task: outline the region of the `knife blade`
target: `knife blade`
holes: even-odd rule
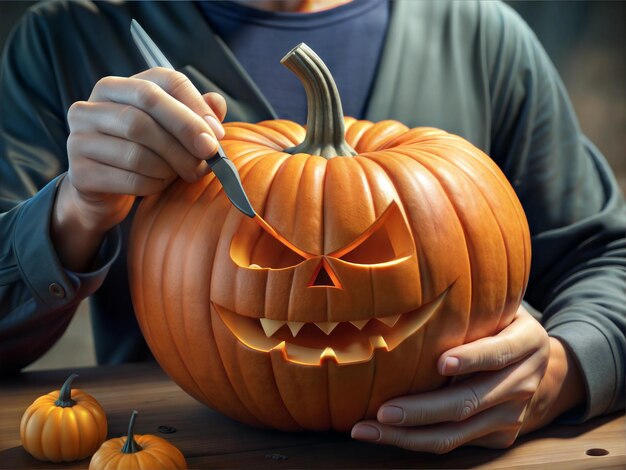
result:
[[[221,145],[218,140],[218,149],[216,154],[212,157],[206,160],[214,174],[220,182],[227,196],[233,205],[244,214],[249,217],[254,218],[256,214],[245,192],[237,169],[234,164],[226,155]],[[149,67],[162,67],[175,70],[172,65],[150,37],[136,20],[132,19],[130,28],[132,39]]]

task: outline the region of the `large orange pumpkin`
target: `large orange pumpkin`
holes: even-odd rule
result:
[[[289,53],[282,61],[299,76],[306,89],[309,109],[306,136],[304,127],[286,120],[227,124],[222,146],[239,170],[246,191],[258,215],[250,220],[232,206],[213,174],[192,185],[179,180],[160,195],[145,198],[136,214],[131,240],[129,264],[134,305],[142,332],[160,365],[184,390],[209,406],[246,423],[288,430],[348,430],[358,420],[374,417],[380,404],[393,397],[434,389],[447,383],[436,371],[437,357],[449,348],[498,332],[513,319],[528,280],[530,253],[528,228],[520,203],[499,168],[485,154],[461,138],[433,128],[409,129],[397,121],[372,122],[343,118],[338,92],[327,69],[313,52],[302,44]]]

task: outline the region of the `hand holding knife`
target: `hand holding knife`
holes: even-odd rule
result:
[[[244,214],[249,217],[253,218],[256,214],[249,201],[241,182],[238,171],[230,159],[227,158],[222,147],[218,141],[218,150],[215,156],[206,160],[217,178],[222,185],[226,194],[234,206]],[[149,67],[162,67],[174,70],[174,68],[141,26],[134,18],[131,23],[131,34],[135,43],[144,59]]]

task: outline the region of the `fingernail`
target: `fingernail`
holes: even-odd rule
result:
[[[458,371],[460,366],[460,362],[458,358],[454,357],[447,357],[444,362],[442,369],[442,373],[445,375],[453,374],[457,372]]]
[[[355,439],[374,441],[380,439],[380,431],[375,427],[370,425],[362,424],[356,424],[352,429],[351,433],[351,437]]]
[[[216,151],[217,147],[217,143],[214,137],[207,133],[200,133],[196,138],[194,144],[196,149],[203,155],[209,156],[213,155]]]
[[[224,137],[225,133],[225,131],[221,123],[214,117],[210,115],[206,115],[205,114],[204,119],[209,125],[213,131],[217,139],[220,139]]]
[[[404,419],[404,412],[402,408],[395,406],[385,406],[380,410],[379,415],[379,421],[390,424],[394,424],[402,422]]]

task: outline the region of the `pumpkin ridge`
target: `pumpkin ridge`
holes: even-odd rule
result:
[[[147,224],[141,234],[141,238],[132,235],[135,230],[131,230],[131,236],[134,242],[130,246],[131,253],[129,257],[129,261],[133,257],[132,252],[136,251],[142,252],[134,246],[147,247],[152,238],[154,225],[169,201],[173,198],[176,193],[171,186],[160,195],[158,199],[154,197],[145,198],[135,216],[133,225],[133,229],[139,221],[144,226],[143,218],[148,216]],[[130,265],[136,272],[134,277],[141,279],[144,277],[142,273],[146,272],[145,265],[147,261],[147,256],[141,255],[139,261]],[[136,292],[133,298],[133,304],[138,303],[141,310],[145,310],[147,292],[143,289],[132,289]],[[150,321],[142,317],[137,318],[142,333],[147,337],[154,337],[150,325]],[[157,348],[149,345],[152,352],[159,363],[163,363],[161,353]],[[146,206],[146,200],[150,205]],[[145,217],[143,213],[148,213]],[[162,360],[158,360],[160,356]]]
[[[497,211],[493,206],[493,198],[486,195],[484,185],[478,185],[468,172],[466,158],[462,158],[463,165],[457,167],[465,176],[481,195],[488,205],[499,228],[505,249],[505,254],[507,258],[507,290],[505,298],[505,304],[501,312],[497,327],[497,331],[507,325],[502,324],[503,317],[506,313],[506,309],[510,292],[517,290],[515,285],[511,285],[509,271],[511,264],[512,249],[507,236],[505,236],[504,229],[502,225],[501,217],[496,216]],[[504,184],[500,184],[500,177],[493,171],[490,175],[490,184],[498,184],[498,188],[500,193],[499,197],[504,197],[512,203],[508,206],[515,206],[514,202],[509,190]],[[526,244],[522,243],[523,253],[523,259],[524,271],[528,272],[528,267],[526,251]],[[521,292],[512,303],[519,303],[523,295],[523,288]],[[524,229],[519,220],[517,226],[521,233],[524,234]],[[518,220],[519,216],[515,207],[511,210],[518,216],[510,218]],[[466,157],[471,157],[466,149],[461,149]]]
[[[465,250],[467,257],[468,269],[470,274],[468,277],[467,295],[468,299],[467,302],[470,314],[465,316],[466,320],[463,335],[463,344],[465,344],[470,325],[472,321],[471,315],[474,296],[474,286],[476,282],[474,278],[473,261],[477,256],[473,251],[471,239],[467,231],[467,227],[462,218],[459,214],[460,210],[456,205],[454,200],[449,197],[447,189],[448,184],[443,182],[438,172],[440,170],[435,166],[428,165],[424,160],[429,158],[428,152],[423,152],[422,158],[418,163],[426,168],[439,184],[446,195],[447,199],[450,203],[450,207],[462,232]],[[450,164],[451,168],[455,168],[453,164]],[[468,177],[469,184],[471,182]]]
[[[50,415],[44,424],[42,432],[42,437],[48,435],[53,435],[56,433],[56,429],[59,429],[62,416],[59,412],[64,410],[57,406],[56,408],[52,409]],[[57,456],[62,455],[62,445],[60,440],[45,439],[43,442],[44,448],[44,454],[49,454],[51,450],[53,450],[53,454]],[[53,457],[52,461],[58,462],[62,460]],[[54,444],[54,448],[50,447],[50,444]]]
[[[276,389],[281,399],[283,406],[290,417],[295,424],[301,429],[306,429],[306,426],[304,426],[299,422],[286,404],[289,396],[286,396],[279,385],[276,375],[276,371],[274,363],[270,355],[269,361],[272,372],[271,377],[274,383]]]
[[[98,423],[92,413],[91,407],[83,406],[82,407],[85,411],[85,415],[89,417],[89,423],[87,426],[88,428],[97,430],[97,435],[98,443],[101,437],[100,433],[100,427]],[[81,442],[79,442],[79,452],[82,454],[83,451],[87,450],[89,442],[86,444],[84,440]],[[78,431],[79,437],[80,439],[81,430],[79,427]],[[85,449],[81,448],[81,444],[85,445]],[[76,421],[77,427],[78,425],[78,421]]]
[[[524,273],[523,278],[528,280],[530,269],[530,261],[531,251],[530,238],[525,236],[529,231],[528,223],[524,213],[523,208],[519,200],[515,197],[516,193],[513,187],[509,184],[507,179],[500,177],[503,173],[493,160],[489,159],[495,165],[495,169],[481,159],[475,159],[483,168],[488,170],[494,182],[500,187],[507,198],[509,204],[517,214],[515,221],[519,228],[522,235],[523,245],[525,255],[524,260]],[[470,152],[465,147],[460,148],[466,156],[466,159],[471,156]],[[525,288],[520,291],[520,298],[523,298]],[[502,174],[495,172],[496,168]]]
[[[412,374],[411,372],[410,389],[410,393],[415,393],[413,392],[416,388],[416,383],[420,379],[419,375],[422,370],[420,367],[420,360],[416,360],[414,366]],[[424,346],[426,335],[426,331],[428,327],[428,322],[424,329],[420,329],[417,333],[419,334],[419,349],[420,350],[416,351],[417,357],[423,357],[424,355],[422,354]]]
[[[507,243],[507,237],[504,235],[501,218],[496,213],[491,203],[492,198],[486,196],[483,192],[480,186],[475,183],[475,179],[466,173],[465,169],[461,168],[450,162],[464,178],[468,185],[472,186],[477,196],[483,199],[492,216],[498,229],[503,249],[504,257],[504,272],[503,274],[506,279],[506,288],[495,325],[494,333],[500,330],[501,323],[506,313],[508,294],[510,290],[510,283],[508,268],[510,266],[509,247]],[[500,189],[498,197],[502,197],[504,192],[504,188],[497,188]],[[468,340],[466,336],[464,343]],[[470,322],[473,320],[470,316]]]
[[[390,179],[389,181],[389,175],[374,161],[368,158],[360,158],[360,155],[353,159],[362,169],[367,181],[369,188],[379,186],[379,183],[374,184],[373,179],[375,177],[370,169],[365,166],[366,161],[373,164],[378,169],[382,170],[389,182],[394,192],[394,195],[390,201],[399,200],[399,197]],[[387,207],[377,207],[377,205],[374,201],[374,196],[370,189],[372,204],[376,220],[381,217],[383,213],[387,210],[390,203],[387,204]],[[403,213],[402,208],[401,211]]]
[[[463,153],[456,156],[463,161],[463,172],[471,179],[473,179],[469,170],[479,167],[488,173],[491,184],[495,184],[506,198],[510,206],[517,216],[515,221],[519,228],[522,235],[528,232],[528,227],[521,206],[514,196],[515,191],[504,177],[502,172],[495,162],[485,155],[485,159],[479,159],[466,148],[463,146],[458,146],[453,149]],[[524,241],[523,247],[526,254],[524,265],[525,266],[524,277],[528,277],[530,265],[528,261],[529,246],[526,237],[523,237]],[[450,147],[446,145],[430,145],[442,151],[451,151]],[[449,156],[444,152],[437,155],[441,158],[449,161]],[[461,139],[451,134],[449,134],[450,138]],[[457,163],[457,167],[462,168]]]
[[[393,154],[378,152],[380,153],[371,153],[368,155],[359,155],[363,158],[365,158],[377,165],[386,176],[392,184],[397,199],[400,210],[408,224],[409,229],[413,236],[413,241],[418,264],[419,279],[420,285],[417,287],[420,293],[420,302],[424,303],[425,281],[425,275],[426,267],[423,263],[424,255],[420,245],[414,234],[411,222],[411,218],[409,217],[402,198],[397,189],[397,181],[393,173],[385,164],[400,164],[396,158],[390,158],[384,159],[383,157],[392,155]]]
[[[365,131],[362,136],[356,149],[358,153],[365,152],[380,151],[389,149],[388,143],[405,134],[409,129],[408,127],[394,120],[384,120],[376,123]]]
[[[268,120],[257,123],[257,125],[273,129],[280,133],[292,143],[293,147],[302,141],[306,132],[304,128],[300,124],[284,119],[279,119],[275,120]]]
[[[82,434],[78,420],[74,419],[70,419],[70,415],[65,411],[71,412],[71,409],[67,411],[64,407],[61,411],[62,413],[61,425],[63,430],[67,431],[71,425],[72,429],[68,434],[71,435],[70,439],[60,439],[61,447],[61,456],[64,461],[73,460],[71,455],[82,455],[81,449],[81,445],[86,440],[82,438]],[[65,446],[69,441],[76,441],[76,450]]]
[[[209,316],[214,345],[220,357],[222,370],[233,392],[237,399],[250,416],[256,420],[262,422],[258,415],[248,406],[247,401],[243,399],[227,368],[224,354],[216,337],[216,331],[213,311],[215,307],[211,306]],[[253,171],[255,167],[263,161],[261,158],[255,158],[238,168],[242,184],[245,183],[248,177]],[[260,207],[255,207],[256,212],[261,215],[265,208],[267,198],[273,184],[277,170],[281,168],[283,163],[290,156],[286,155],[277,163],[273,163],[274,170],[270,173],[272,178],[263,203]],[[223,229],[227,223],[223,223],[215,246],[218,247],[222,241],[222,237],[226,236]],[[215,261],[211,269],[211,278],[215,277]],[[267,281],[265,295],[267,296]],[[235,306],[236,304],[236,296],[235,298]]]
[[[51,414],[56,413],[56,407],[50,406],[44,410],[43,417],[41,420],[41,424],[40,428],[37,433],[39,439],[39,443],[40,455],[44,459],[47,453],[47,449],[45,448],[44,437],[46,425],[49,421]]]
[[[252,133],[256,134],[269,140],[278,147],[276,150],[281,149],[281,150],[289,146],[292,142],[287,137],[275,129],[269,126],[264,126],[260,124],[254,124],[246,122],[237,122],[234,127],[246,130]]]
[[[172,246],[176,241],[176,235],[180,232],[189,213],[198,199],[210,186],[210,183],[195,195],[192,203],[186,205],[179,215],[178,222],[175,227],[164,248],[163,263],[163,269],[164,275],[160,277],[161,284],[159,287],[159,291],[161,299],[163,319],[167,328],[162,329],[161,333],[167,336],[168,340],[175,347],[176,355],[170,355],[176,357],[185,372],[188,379],[187,384],[191,383],[195,393],[207,399],[204,391],[191,372],[185,352],[185,344],[179,344],[181,340],[179,335],[173,335],[172,332],[171,310],[167,307],[171,304],[166,300],[167,287],[169,283],[168,271],[167,266],[171,261],[172,251]],[[181,308],[182,295],[175,296]],[[183,326],[182,330],[186,337],[184,325],[184,316],[182,317]],[[194,223],[196,228],[199,223],[197,219],[191,223]],[[180,316],[176,310],[174,317]]]
[[[218,317],[220,322],[222,322],[221,318],[219,318],[219,314],[215,311],[215,307],[211,306],[210,318],[215,345],[215,349],[216,349],[221,361],[225,376],[229,382],[231,388],[244,409],[255,419],[260,422],[264,422],[252,408],[248,401],[242,397],[242,392],[238,386],[237,387],[232,376],[233,372],[229,369],[231,368],[225,364],[230,364],[230,361],[225,361],[225,352],[221,343],[217,338],[215,332],[216,330],[214,316]],[[231,345],[231,347],[237,347],[237,343],[236,345]]]
[[[219,348],[217,339],[215,336],[215,327],[211,310],[214,308],[209,299],[209,305],[208,320],[215,350],[220,357],[219,368],[221,371],[222,377],[226,378],[228,384],[231,392],[231,396],[245,412],[246,419],[250,420],[250,418],[260,424],[260,421],[255,413],[247,407],[245,402],[237,392],[237,389],[233,383],[225,366],[224,357]],[[258,165],[264,160],[258,156],[254,156],[238,167],[242,182],[245,182],[248,176],[254,169]],[[217,251],[220,241],[224,235],[223,224],[220,230],[215,245]],[[216,263],[213,256],[212,264],[210,271],[210,278],[213,278]],[[187,252],[187,257],[193,257],[193,253],[191,250]],[[226,211],[225,221],[229,215],[230,209]],[[230,411],[230,404],[225,407]],[[221,193],[217,192],[215,197]],[[201,236],[200,232],[196,232]]]
[[[296,317],[292,313],[292,307],[294,296],[294,291],[298,286],[293,281],[293,277],[291,282],[289,295],[287,303],[287,317],[288,319]],[[305,167],[309,159],[305,159],[302,166],[300,168],[299,175],[299,179],[298,183],[297,188],[301,188],[301,183]],[[297,208],[298,206],[297,201],[301,194],[300,190],[297,190],[295,201],[296,211],[296,219],[299,212]],[[293,231],[293,226],[295,222],[295,218],[292,218],[292,229],[290,235],[293,240],[294,229]],[[322,208],[324,202],[323,195],[321,199],[322,203]],[[326,166],[324,169],[324,177],[326,173]],[[328,300],[326,304],[328,309]]]

